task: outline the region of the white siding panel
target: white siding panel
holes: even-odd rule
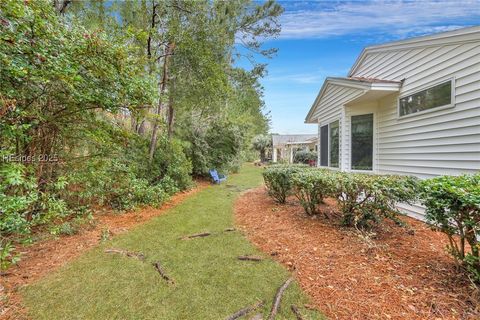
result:
[[[457,175],[465,173],[475,173],[480,171],[480,37],[477,41],[411,49],[393,50],[382,53],[373,53],[371,57],[366,57],[367,64],[358,66],[353,76],[391,80],[405,80],[398,96],[390,97],[380,100],[377,115],[378,134],[377,167],[379,173],[416,175],[421,178],[427,178],[439,175]],[[451,108],[428,112],[403,118],[398,117],[398,97],[416,92],[439,82],[451,78],[455,79],[455,105]],[[419,205],[412,206],[400,204],[399,208],[411,215],[422,218],[423,210]],[[345,124],[345,132],[349,137],[348,118],[347,114]],[[349,148],[349,139],[345,138],[344,148]],[[343,152],[348,154],[348,149]]]
[[[393,153],[383,151],[379,156],[379,159],[382,160],[382,163],[386,163],[387,161],[398,160],[404,160],[413,161],[417,160],[426,161],[424,160],[436,162],[438,159],[442,159],[444,161],[466,161],[471,163],[480,159],[480,151],[476,152],[458,152],[454,153],[448,152],[424,153],[415,152],[409,153],[408,152],[398,153],[393,152]]]
[[[324,125],[334,121],[339,120],[340,126],[340,153],[339,158],[340,168],[343,168],[344,162],[344,155],[343,150],[345,149],[345,145],[346,140],[344,140],[346,127],[344,120],[343,104],[353,99],[358,96],[363,94],[363,90],[359,89],[349,88],[330,84],[326,88],[322,98],[319,102],[314,114],[313,117],[318,117],[319,128]]]
[[[457,90],[461,87],[475,82],[479,87],[480,85],[478,82],[480,81],[480,63],[477,63],[471,67],[466,69],[467,73],[464,73],[456,72],[456,82]]]
[[[413,69],[416,67],[417,63],[421,63],[428,60],[435,52],[440,50],[440,47],[433,47],[435,48],[430,48],[410,50],[406,50],[409,54],[403,59],[393,61],[387,66],[382,70],[381,76],[387,79],[391,79],[396,74],[398,77],[398,70],[402,68],[402,72],[407,73],[409,69]]]
[[[359,89],[348,88],[334,85],[329,85],[326,89],[322,99],[319,103],[313,116],[314,118],[318,117],[319,121],[322,123],[327,122],[333,120],[339,119],[340,117],[343,104],[352,99],[362,94],[364,92]]]
[[[418,205],[411,205],[402,203],[398,203],[400,204],[397,204],[397,209],[398,207],[399,211],[407,215],[423,221],[425,220],[425,215],[424,217],[423,212],[424,208],[422,206]],[[422,212],[422,214],[420,213],[418,212]]]
[[[429,178],[441,175],[458,175],[458,168],[446,168],[418,167],[413,166],[403,167],[399,167],[398,165],[392,166],[380,165],[378,172],[384,174],[414,175],[420,178]],[[474,170],[470,170],[464,169],[461,174],[473,174],[479,171]]]

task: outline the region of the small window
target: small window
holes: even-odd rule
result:
[[[366,115],[351,116],[351,170],[372,170],[373,166],[373,114],[364,114]]]
[[[403,116],[427,110],[443,106],[452,105],[452,81],[448,81],[427,89],[405,97],[399,98],[399,115]]]
[[[327,125],[320,127],[320,165],[323,166],[328,166],[328,125]]]
[[[338,168],[339,166],[339,121],[335,121],[329,125],[330,148],[329,152],[330,156],[330,167],[333,167]]]

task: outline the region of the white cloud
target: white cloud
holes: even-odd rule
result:
[[[297,72],[291,73],[290,70],[282,70],[278,68],[273,73],[269,73],[263,80],[264,81],[272,83],[286,83],[309,84],[321,84],[326,76],[341,76],[347,73],[350,69],[345,69],[329,70],[321,67],[319,68],[312,68],[307,72]]]
[[[298,83],[301,84],[307,84],[318,83],[324,79],[324,76],[319,74],[313,73],[301,73],[297,74],[293,74],[275,75],[265,77],[265,81],[272,82],[285,82],[285,81]]]
[[[446,31],[463,27],[467,24],[480,24],[480,1],[419,1],[415,2],[395,1],[350,2],[329,4],[324,2],[318,2],[308,8],[304,7],[297,9],[291,8],[285,12],[281,19],[282,27],[281,38],[321,38],[351,34],[387,33],[396,38]]]

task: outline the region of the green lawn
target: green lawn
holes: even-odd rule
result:
[[[88,252],[81,257],[37,283],[26,287],[22,292],[26,306],[33,319],[216,319],[222,319],[240,309],[261,300],[268,301],[262,311],[265,318],[268,314],[276,290],[290,275],[281,265],[269,259],[259,262],[239,261],[235,257],[246,254],[261,255],[240,232],[222,232],[233,225],[233,202],[242,190],[258,186],[261,182],[261,169],[246,164],[239,174],[232,175],[227,182],[219,186],[208,187],[162,215]],[[286,291],[282,301],[282,307],[277,319],[296,319],[290,309],[291,303],[301,307],[308,301],[295,282]],[[104,253],[104,249],[111,247],[145,253],[146,257],[145,263],[133,258]],[[175,286],[168,286],[152,266],[152,261],[161,261],[164,268],[176,282]],[[187,240],[178,240],[181,236],[204,231],[213,232],[212,236]],[[321,319],[320,314],[300,308],[306,319]]]

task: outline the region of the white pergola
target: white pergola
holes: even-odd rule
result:
[[[293,163],[294,156],[297,149],[302,148],[306,150],[316,149],[315,147],[318,143],[318,136],[315,134],[299,134],[295,135],[272,135],[272,161],[275,163],[282,159],[286,159],[287,155],[289,155],[287,159],[289,163]]]

